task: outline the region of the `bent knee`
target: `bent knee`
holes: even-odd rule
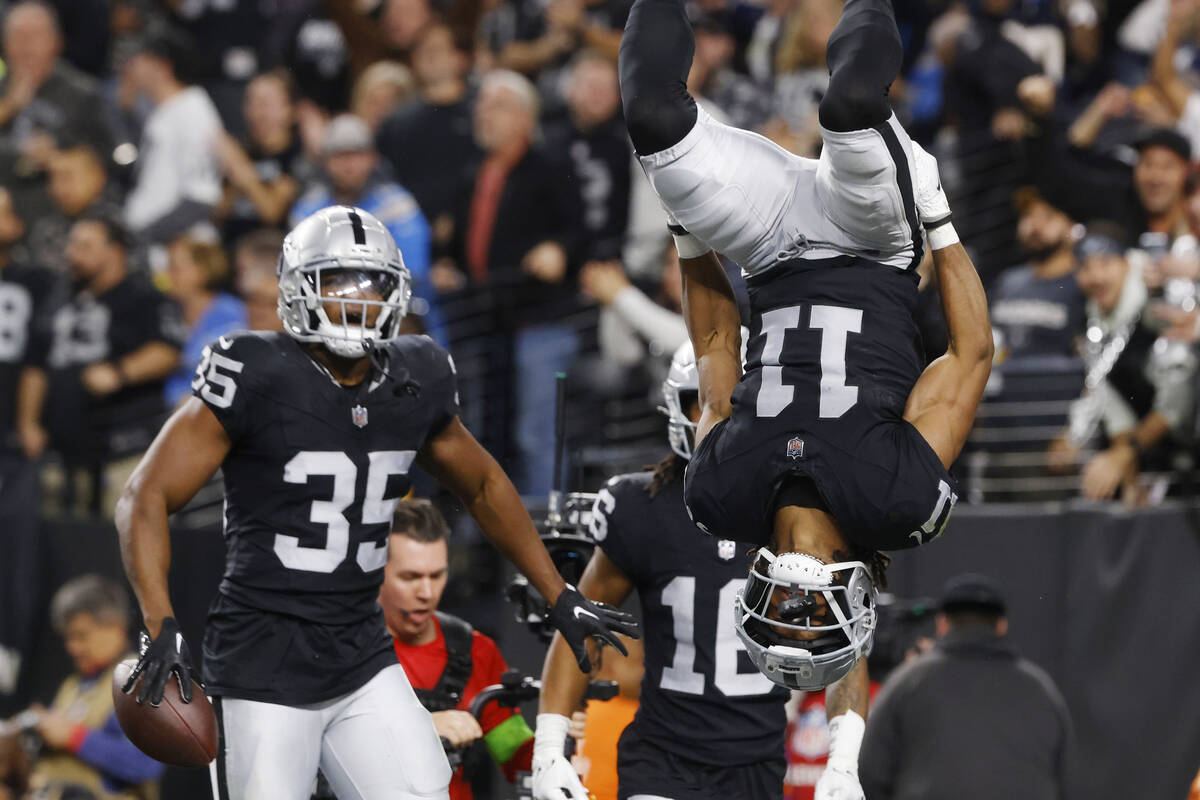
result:
[[[835,79],[830,82],[829,90],[821,101],[819,107],[819,120],[822,126],[828,130],[840,132],[868,129],[886,122],[892,113],[882,87],[851,80],[839,81]]]
[[[684,91],[674,98],[667,93],[627,93],[623,106],[627,129],[638,155],[647,155],[667,149],[682,140],[696,123],[697,109],[694,100]]]

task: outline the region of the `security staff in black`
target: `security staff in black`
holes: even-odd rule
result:
[[[486,533],[543,592],[556,599],[554,620],[583,655],[589,634],[620,644],[606,626],[626,627],[621,615],[585,600],[561,581],[510,481],[457,419],[453,363],[430,339],[396,334],[411,293],[409,276],[391,236],[380,222],[360,209],[331,206],[302,221],[285,240],[280,260],[280,313],[285,333],[224,337],[209,348],[193,382],[194,395],[167,422],[127,485],[116,515],[127,572],[138,596],[147,630],[138,664],[125,688],[143,701],[159,703],[166,681],[177,674],[186,701],[191,697],[190,653],[174,619],[167,587],[169,548],[166,517],[189,500],[219,467],[225,476],[227,568],[212,610],[204,644],[207,691],[215,696],[221,742],[212,772],[219,800],[264,797],[307,800],[319,766],[339,798],[445,798],[450,771],[428,712],[422,708],[396,659],[375,597],[380,585],[392,512],[406,489],[408,468],[416,462],[458,495]]]
[[[848,0],[827,44],[829,85],[819,109],[823,147],[819,159],[801,159],[757,135],[720,124],[699,109],[686,89],[694,43],[683,0],[635,0],[621,44],[620,71],[625,120],[643,168],[669,214],[681,260],[685,317],[699,367],[701,418],[684,490],[693,519],[716,537],[763,543],[738,613],[752,659],[774,680],[799,689],[835,684],[826,700],[835,743],[846,741],[845,757],[829,759],[841,777],[843,797],[861,796],[854,769],[868,697],[864,653],[869,652],[874,585],[861,577],[869,563],[880,580],[875,550],[917,546],[940,534],[955,496],[947,470],[964,444],[990,370],[992,342],[983,287],[954,230],[934,159],[911,141],[888,105],[887,91],[900,70],[902,46],[890,0]],[[923,257],[922,226],[928,238],[948,326],[949,350],[922,371],[912,316],[916,294],[914,271]],[[744,378],[738,308],[716,252],[739,263],[751,287],[749,351]],[[819,659],[836,654],[836,670]]]
[[[613,477],[597,495],[589,527],[598,547],[578,586],[588,596],[617,606],[637,591],[644,631],[644,668],[638,711],[619,741],[617,770],[621,800],[647,796],[677,800],[706,800],[722,797],[744,800],[777,800],[782,797],[785,768],[784,743],[786,723],[784,705],[791,694],[755,670],[733,628],[734,600],[744,585],[751,545],[702,535],[689,518],[683,501],[682,473],[691,452],[690,433],[698,416],[695,362],[688,342],[676,353],[664,390],[673,453],[652,470]],[[535,748],[533,789],[535,800],[582,800],[588,796],[564,754],[560,730],[585,693],[587,680],[573,669],[569,652],[556,640],[546,658]]]

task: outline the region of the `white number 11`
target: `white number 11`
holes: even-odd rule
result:
[[[854,406],[858,397],[858,387],[846,384],[846,350],[849,333],[861,333],[862,310],[826,305],[812,305],[808,328],[821,331],[819,418],[839,418]],[[762,315],[762,329],[766,339],[761,359],[762,378],[757,400],[757,416],[762,417],[776,417],[794,401],[796,387],[783,384],[781,359],[786,331],[799,328],[800,305],[771,310]]]

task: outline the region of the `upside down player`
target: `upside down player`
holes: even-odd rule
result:
[[[773,680],[793,688],[827,689],[832,751],[817,797],[858,797],[857,752],[864,726],[868,684],[863,656],[870,651],[876,582],[882,578],[880,551],[918,546],[940,534],[956,499],[949,468],[965,441],[990,369],[992,343],[983,288],[953,229],[934,159],[911,141],[891,112],[885,95],[901,64],[902,50],[890,0],[848,0],[828,43],[829,87],[818,108],[824,147],[818,160],[798,158],[757,135],[719,124],[696,107],[685,86],[694,43],[681,0],[636,0],[622,40],[620,69],[626,123],[644,169],[672,218],[683,274],[685,316],[698,359],[702,416],[685,480],[685,500],[696,524],[717,536],[762,544],[742,596],[734,625],[756,664]],[[951,342],[947,353],[925,368],[914,320],[923,223],[933,253]],[[737,261],[747,278],[752,320],[745,375],[740,374],[738,309],[714,250]]]
[[[307,799],[320,766],[339,798],[446,798],[450,770],[428,711],[422,708],[399,664],[377,600],[394,506],[408,488],[407,471],[415,461],[458,495],[485,533],[553,604],[551,618],[588,670],[585,642],[590,635],[623,648],[608,628],[629,632],[628,616],[588,601],[562,581],[508,477],[458,420],[454,368],[448,354],[426,337],[396,335],[411,293],[409,276],[392,237],[378,220],[360,209],[331,206],[305,219],[287,236],[279,259],[280,313],[285,333],[251,333],[222,338],[206,349],[192,386],[194,394],[167,422],[127,485],[116,513],[123,556],[150,638],[124,690],[134,690],[139,674],[138,700],[157,704],[172,673],[178,676],[185,700],[191,700],[190,654],[173,616],[167,585],[170,547],[166,516],[186,503],[219,467],[225,478],[226,571],[210,611],[204,641],[204,677],[218,716],[220,743],[212,774],[217,800]]]
[[[652,470],[612,478],[597,496],[589,526],[598,546],[578,585],[585,596],[617,606],[637,589],[645,637],[644,673],[637,715],[619,739],[617,768],[620,800],[656,797],[677,800],[707,800],[718,797],[752,800],[783,797],[785,704],[790,694],[758,672],[739,669],[743,648],[733,630],[734,599],[745,582],[747,545],[700,536],[683,505],[682,472],[692,453],[692,440],[699,414],[696,365],[690,342],[677,350],[663,388],[672,454]],[[589,679],[574,668],[568,647],[556,636],[545,660],[533,761],[534,800],[587,800],[588,795],[562,749],[571,713],[581,704]]]

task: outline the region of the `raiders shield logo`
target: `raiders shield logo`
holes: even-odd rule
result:
[[[797,460],[804,457],[804,442],[801,438],[793,436],[788,442],[786,449],[786,456],[792,460]]]
[[[351,408],[352,421],[355,426],[361,429],[365,427],[368,423],[368,410],[359,404]]]
[[[719,540],[717,548],[719,557],[723,560],[732,560],[736,554],[736,543],[731,540]]]

